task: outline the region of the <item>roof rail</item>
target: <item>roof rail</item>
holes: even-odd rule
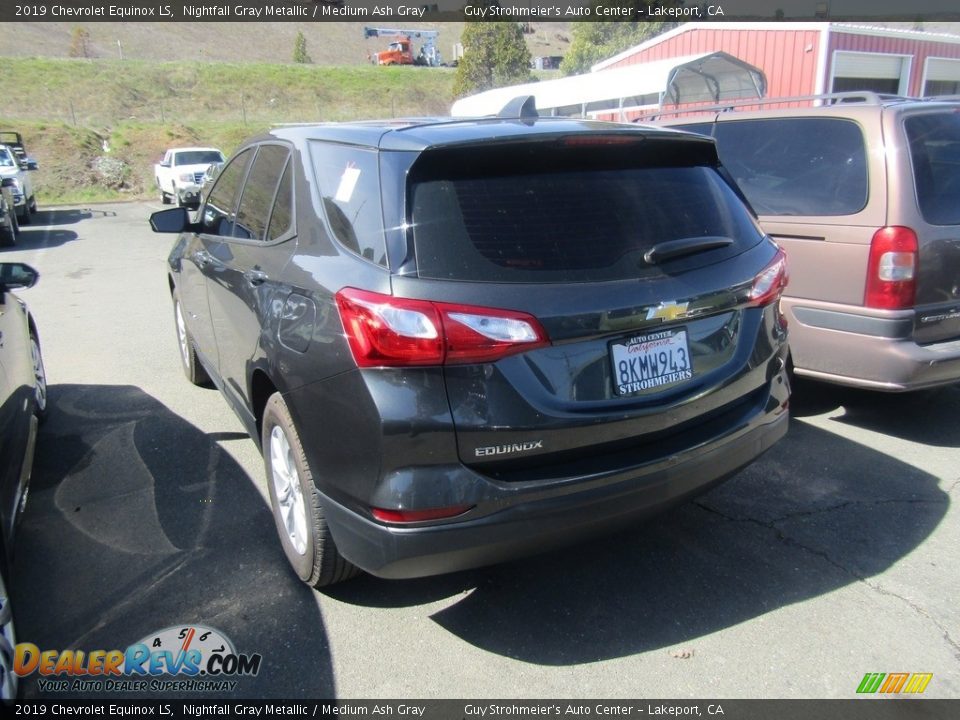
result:
[[[822,105],[849,104],[880,105],[885,103],[915,99],[896,95],[882,94],[871,91],[848,91],[842,92],[814,95],[742,100],[706,106],[696,106],[667,110],[662,108],[642,116],[635,121],[659,119],[665,117],[714,112],[728,112],[744,107],[752,107],[804,102],[818,102]]]

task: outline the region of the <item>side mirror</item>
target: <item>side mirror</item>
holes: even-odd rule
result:
[[[150,217],[150,224],[151,228],[154,232],[165,233],[178,233],[183,232],[192,228],[188,212],[184,207],[178,207],[159,211],[152,213]]]
[[[31,158],[25,158],[23,165],[24,169],[30,171],[34,171],[39,169],[37,161]]]
[[[39,273],[32,267],[24,263],[0,263],[0,290],[26,289],[34,286],[39,278]]]

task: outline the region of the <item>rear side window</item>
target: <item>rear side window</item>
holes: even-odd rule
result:
[[[642,255],[656,243],[688,237],[719,236],[734,238],[734,246],[722,252],[739,252],[757,242],[760,236],[745,208],[712,167],[637,166],[622,157],[608,162],[581,162],[577,153],[566,163],[559,151],[547,162],[512,152],[499,164],[491,151],[473,150],[485,156],[471,159],[452,152],[450,162],[433,162],[417,173],[410,189],[411,223],[419,276],[425,278],[501,282],[591,282],[659,275],[664,269],[648,265]],[[721,257],[704,255],[702,262],[717,261]]]
[[[906,119],[905,128],[909,146],[919,208],[926,222],[936,225],[960,225],[960,112],[914,115]]]
[[[287,163],[290,154],[285,146],[267,144],[260,147],[252,166],[243,190],[233,231],[233,237],[244,239],[264,240],[268,223],[281,176]]]
[[[782,216],[838,216],[854,214],[865,208],[868,197],[868,182],[865,145],[860,127],[852,121],[836,118],[786,118],[718,122],[714,133],[721,159],[758,214]]]
[[[313,142],[309,148],[320,191],[322,205],[332,232],[340,244],[366,259],[381,265],[386,265],[386,252],[382,216],[377,152],[352,146]]]
[[[276,240],[290,229],[292,224],[293,210],[292,163],[288,162],[281,179],[276,199],[270,219],[267,240]]]

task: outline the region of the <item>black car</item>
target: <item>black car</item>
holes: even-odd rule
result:
[[[19,224],[14,205],[13,192],[14,182],[12,178],[3,178],[0,182],[0,248],[16,245],[16,238],[19,233]]]
[[[12,290],[34,286],[39,274],[24,263],[0,263],[0,699],[11,699],[16,693],[16,676],[12,673],[14,640],[13,621],[9,598],[10,577],[9,573],[15,527],[26,503],[33,462],[38,425],[46,413],[47,399],[46,379],[36,324],[25,303],[13,294]]]
[[[346,579],[359,569],[390,578],[422,576],[487,564],[621,526],[702,492],[756,458],[787,431],[786,326],[777,304],[786,280],[785,256],[758,226],[727,179],[711,139],[674,131],[556,118],[539,118],[517,103],[515,116],[469,120],[431,119],[278,128],[243,145],[221,172],[192,225],[182,208],[153,214],[153,230],[181,233],[169,258],[169,281],[183,365],[193,383],[214,382],[262,448],[277,527],[287,556],[303,580],[316,587]]]

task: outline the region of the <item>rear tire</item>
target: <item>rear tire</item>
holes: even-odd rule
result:
[[[329,530],[316,486],[297,431],[281,393],[273,393],[265,407],[262,424],[262,449],[272,510],[280,540],[288,560],[299,577],[310,586],[318,588],[347,580],[361,572],[341,555]]]
[[[20,225],[27,225],[31,223],[31,218],[29,208],[27,204],[24,204],[22,212],[17,215],[18,221]]]
[[[174,295],[174,311],[175,327],[177,334],[178,345],[182,368],[186,377],[192,384],[203,387],[209,387],[211,383],[209,376],[199,359],[196,352],[193,340],[186,327],[179,298]]]
[[[29,214],[36,214],[38,211],[38,206],[37,201],[35,195],[30,199],[29,210]]]

